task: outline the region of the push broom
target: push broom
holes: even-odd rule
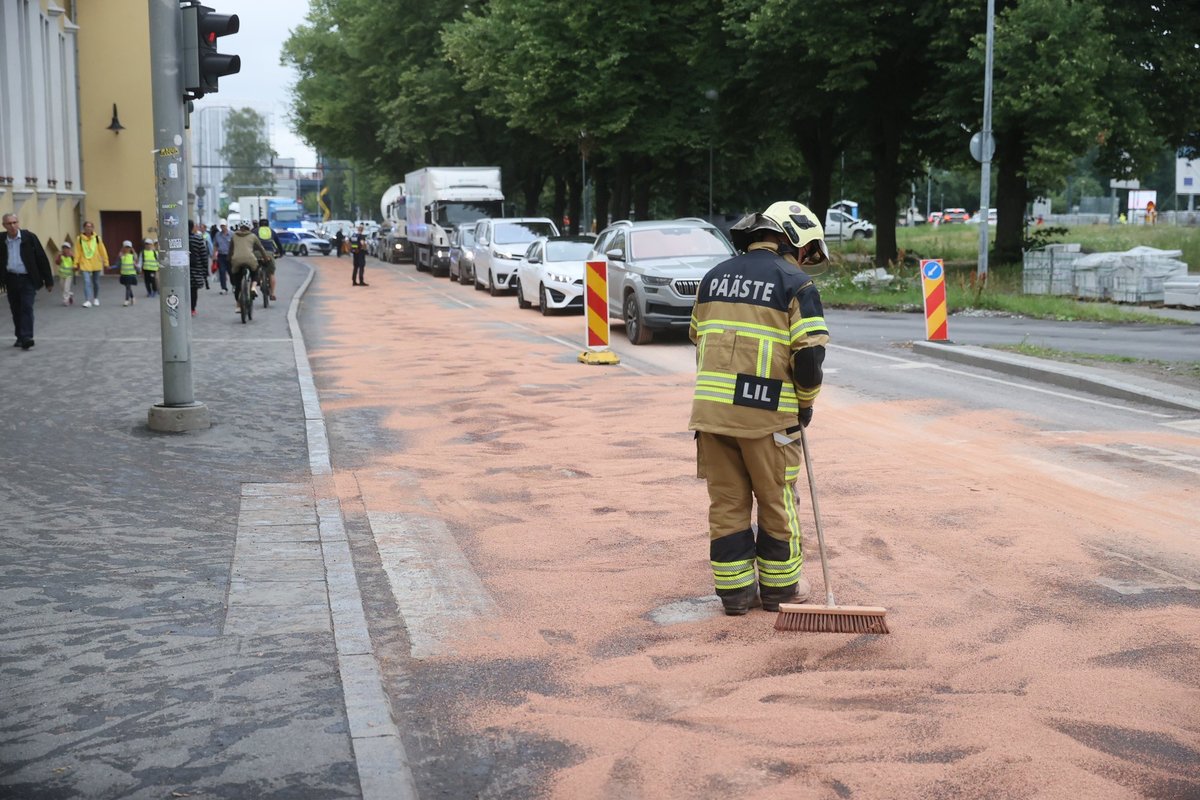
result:
[[[825,606],[781,603],[774,628],[779,631],[860,634],[889,634],[885,618],[886,609],[882,607],[850,606],[838,606],[835,601],[830,581],[827,558],[813,472],[806,435],[801,427],[801,441],[819,546],[826,600]]]

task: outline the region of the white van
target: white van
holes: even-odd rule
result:
[[[480,220],[475,227],[474,268],[474,283],[477,290],[487,289],[493,296],[514,288],[514,275],[529,246],[541,236],[559,236],[558,227],[547,217],[513,217]]]

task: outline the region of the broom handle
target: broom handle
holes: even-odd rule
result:
[[[836,605],[831,586],[827,562],[828,560],[826,552],[818,500],[815,485],[814,476],[805,429],[801,426],[801,442],[810,492],[811,500],[821,559],[822,572],[826,591],[826,605],[831,607]]]

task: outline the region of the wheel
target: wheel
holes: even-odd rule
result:
[[[472,273],[472,280],[476,291],[483,291],[486,287],[480,283],[477,269],[473,268]]]
[[[487,287],[488,291],[493,297],[501,295],[502,290],[495,284],[491,270],[489,270],[488,275]]]
[[[539,311],[544,316],[550,315],[551,311],[548,305],[548,293],[544,285],[539,285]]]
[[[626,334],[631,344],[642,345],[650,343],[654,334],[644,325],[635,294],[631,291],[626,297],[623,309],[626,330]]]
[[[245,297],[239,297],[240,301],[240,310],[241,320],[244,325],[247,321],[247,309],[249,304],[246,301]]]
[[[263,299],[263,307],[266,308],[269,306],[270,297],[269,280],[268,278],[266,282],[261,288]]]
[[[308,256],[308,250],[306,245],[301,245],[299,251],[299,255],[304,256]]]
[[[521,309],[529,309],[533,305],[524,298],[522,285],[519,279],[516,282],[516,295],[518,307]]]
[[[852,239],[857,240],[861,240],[866,238],[866,233],[863,231],[855,231],[852,235]]]

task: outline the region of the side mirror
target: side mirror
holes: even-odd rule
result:
[[[616,249],[606,251],[605,255],[608,259],[616,261],[625,261],[625,257],[623,252]]]
[[[542,262],[539,256],[534,256],[527,259],[526,258],[526,262],[530,264],[538,264]]]

